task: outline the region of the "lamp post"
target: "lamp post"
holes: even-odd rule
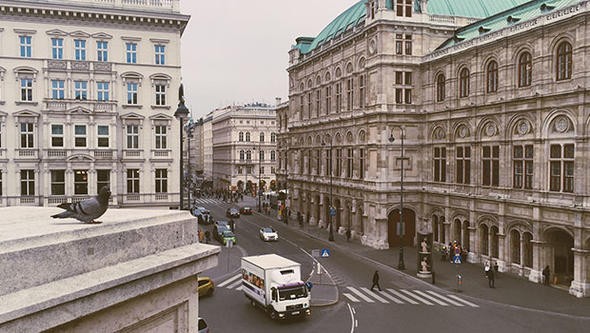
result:
[[[261,169],[261,159],[263,152],[261,146],[262,142],[260,141],[259,140],[258,158],[259,162],[259,166],[258,187],[258,211],[259,213],[262,211],[261,208],[261,200],[262,188]]]
[[[188,117],[189,111],[187,107],[185,106],[183,88],[181,83],[179,90],[179,103],[177,109],[174,114],[174,117],[178,119],[180,123],[179,132],[179,144],[180,158],[179,162],[180,166],[179,182],[180,188],[180,210],[184,210],[184,198],[183,169],[183,136],[184,120]]]
[[[186,129],[187,137],[187,152],[188,150],[187,157],[188,162],[187,164],[188,184],[187,191],[188,189],[188,198],[189,210],[191,209],[192,201],[193,180],[191,172],[191,155],[190,157],[191,149],[191,140],[193,137],[193,132],[192,121],[191,121],[186,125],[188,125]]]
[[[329,162],[330,184],[330,188],[329,186],[330,193],[330,197],[329,216],[330,214],[329,223],[329,241],[334,241],[333,226],[333,215],[335,215],[335,209],[333,206],[332,190],[333,186],[332,163],[332,152],[333,146],[332,141],[330,138],[329,158]],[[324,146],[326,145],[325,141],[322,141],[321,145]]]
[[[400,201],[399,220],[396,227],[397,234],[400,238],[400,245],[398,263],[398,270],[405,270],[404,257],[403,238],[405,235],[405,224],[403,218],[403,211],[404,189],[404,146],[405,128],[402,126],[395,126],[400,128],[401,144],[401,161],[400,184]],[[389,138],[389,142],[392,143],[395,141],[393,130]]]

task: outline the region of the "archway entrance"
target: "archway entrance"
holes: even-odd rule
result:
[[[400,210],[396,209],[390,212],[388,216],[388,240],[390,248],[397,246],[414,246],[415,228],[416,230],[415,221],[415,212],[409,209],[404,208],[403,213],[403,219],[405,227],[405,235],[400,238],[397,234],[397,224],[400,219]]]
[[[553,274],[556,279],[558,284],[566,285],[569,286],[574,277],[574,255],[572,249],[574,246],[574,242],[573,237],[563,230],[554,229],[546,232],[546,238],[547,242],[550,246],[553,259]],[[549,263],[551,266],[551,261]]]

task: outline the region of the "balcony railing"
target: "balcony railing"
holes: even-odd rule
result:
[[[64,111],[73,109],[78,106],[93,110],[95,112],[111,112],[114,110],[114,106],[117,102],[107,101],[81,100],[73,99],[65,99],[61,100],[45,99],[46,109],[50,111]]]
[[[123,9],[148,10],[153,11],[165,11],[178,13],[180,10],[179,6],[180,0],[37,0],[37,2],[50,3],[67,4],[67,3],[71,4],[75,3],[81,5],[87,4],[94,7],[101,7]]]

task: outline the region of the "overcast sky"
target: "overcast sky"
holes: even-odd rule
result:
[[[288,63],[288,52],[298,36],[316,37],[322,29],[341,13],[360,0],[298,0],[294,1],[278,0],[181,0],[182,13],[192,16],[182,38],[182,72],[187,104],[196,120],[214,109],[233,104],[241,104],[255,102],[275,103],[275,97],[281,97],[284,102],[288,96],[288,76],[286,70]]]

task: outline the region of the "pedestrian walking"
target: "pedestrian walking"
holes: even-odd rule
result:
[[[346,237],[347,241],[350,241],[351,235],[351,230],[349,227],[346,231]]]
[[[234,218],[230,219],[230,228],[232,232],[235,232],[235,223],[233,219]]]
[[[551,270],[549,265],[547,265],[543,270],[542,272],[544,279],[543,281],[544,285],[549,285],[550,283]]]
[[[379,274],[377,269],[374,273],[373,278],[373,283],[370,289],[372,292],[375,286],[378,287],[379,291],[381,291],[381,288],[379,284]]]
[[[490,288],[495,288],[495,279],[494,272],[491,266],[490,265],[489,261],[487,262],[486,262],[484,270],[485,272],[485,274],[488,280],[488,284]]]

